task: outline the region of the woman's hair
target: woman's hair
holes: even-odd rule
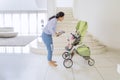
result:
[[[65,15],[64,12],[58,12],[57,14],[49,18],[49,20],[54,19],[52,18],[56,18],[63,17]]]

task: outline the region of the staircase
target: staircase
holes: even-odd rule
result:
[[[54,49],[54,54],[58,54],[56,55],[60,54],[61,55],[65,50],[64,48],[67,44],[67,39],[70,35],[70,33],[74,33],[75,31],[75,27],[78,21],[77,19],[74,19],[72,11],[72,8],[58,8],[57,7],[56,12],[63,11],[65,14],[64,20],[62,22],[58,22],[58,24],[57,31],[64,30],[66,33],[62,35],[59,37],[53,37]],[[101,42],[93,37],[95,36],[93,36],[89,33],[87,31],[87,33],[83,41],[85,44],[89,46],[91,50],[91,54],[96,54],[105,52],[107,50],[105,45],[101,43],[99,43]],[[33,53],[42,54],[46,54],[46,52],[47,54],[46,49],[43,43],[42,44],[42,40],[40,38],[33,42],[35,44],[30,46],[30,51]],[[88,26],[89,28],[89,25]]]

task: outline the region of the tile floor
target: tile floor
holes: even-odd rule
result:
[[[74,63],[71,69],[66,69],[63,65],[63,60],[61,56],[62,55],[55,55],[54,54],[53,59],[57,61],[58,67],[55,68],[51,67],[48,66],[46,58],[46,55],[26,54],[0,54],[0,80],[120,80],[120,52],[118,51],[107,51],[109,52],[98,54],[92,54],[91,57],[95,59],[95,65],[91,67],[87,63],[82,57],[77,55],[77,54],[73,57],[73,61]]]

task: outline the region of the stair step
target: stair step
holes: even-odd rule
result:
[[[102,48],[104,47],[100,48],[97,48],[93,49],[95,48],[91,49],[91,54],[102,54],[106,52],[107,51],[108,51],[106,47]]]
[[[57,6],[56,11],[71,11],[72,13],[73,9],[71,8],[67,8],[69,7],[64,8],[66,7],[62,8],[64,7],[60,8],[62,7],[58,7]]]
[[[76,20],[73,21],[69,20],[65,20],[61,22],[58,22],[58,24],[63,24],[61,25],[68,24],[74,24],[75,25],[79,22]]]
[[[73,13],[72,10],[64,9],[56,9],[56,12],[60,12],[61,11],[65,13],[66,14]]]
[[[64,27],[76,27],[76,24],[68,23],[70,24],[66,23],[62,23],[64,24],[58,23],[57,25],[62,27],[59,28]]]
[[[64,18],[73,18],[74,20],[73,14],[71,13],[67,14],[65,14]]]
[[[63,22],[64,21],[69,21],[67,20],[72,21],[79,21],[76,19],[73,18],[75,17],[65,15]]]
[[[66,14],[72,14],[73,13],[72,10],[63,9],[59,9],[57,10],[56,8],[56,11],[57,13],[61,11],[65,13]]]

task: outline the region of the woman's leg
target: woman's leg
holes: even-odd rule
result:
[[[50,39],[47,43],[46,41],[47,52],[48,50],[48,56],[47,57],[48,61],[52,61],[52,59],[53,49],[52,44]]]
[[[53,49],[53,45],[52,36],[50,35],[48,35],[44,33],[42,34],[42,38],[46,46],[47,50],[48,53],[47,58],[50,64],[51,64],[51,61],[53,63],[55,61],[52,61],[52,57]],[[53,66],[57,66],[58,65],[52,64]]]

